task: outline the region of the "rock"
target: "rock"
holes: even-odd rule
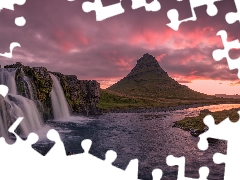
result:
[[[211,113],[211,111],[207,109],[202,109],[204,110],[200,110],[200,114],[204,114]]]
[[[219,140],[214,138],[207,138],[208,143],[211,144],[215,144],[219,142]]]
[[[77,114],[82,113],[87,114],[99,114],[103,111],[99,109],[96,106],[100,98],[100,85],[97,81],[93,80],[78,80],[76,75],[64,75],[58,72],[50,72],[44,67],[34,67],[24,66],[20,61],[15,64],[4,66],[4,68],[13,68],[17,69],[15,79],[16,79],[17,89],[19,94],[27,98],[34,100],[40,113],[45,120],[52,119],[53,117],[53,113],[50,94],[52,87],[53,82],[50,73],[54,74],[60,78],[60,83],[62,87],[67,101],[69,105],[70,109],[73,114]]]
[[[203,131],[205,132],[209,130],[209,128],[208,127],[204,127],[204,130]]]
[[[31,99],[35,101],[40,113],[45,120],[50,119],[54,116],[53,115],[51,104],[50,93],[52,89],[52,86],[53,82],[51,78],[49,73],[45,67],[36,67],[30,68],[29,66],[25,66],[20,62],[18,62],[15,64],[4,66],[4,68],[13,68],[17,69],[15,78],[16,80],[17,89],[19,94],[27,98]],[[26,75],[29,79],[24,79]]]
[[[197,129],[192,129],[191,127],[190,132],[190,134],[195,137],[197,137],[201,134],[203,133],[203,132]]]
[[[100,96],[100,85],[97,81],[93,80],[78,80],[76,75],[64,75],[58,72],[52,72],[52,73],[60,78],[60,81],[63,88],[64,94],[65,92],[66,99],[71,109],[72,113],[77,114],[82,113],[87,115],[89,114],[93,115],[102,113],[102,110],[101,110],[96,107],[98,102],[99,102]]]

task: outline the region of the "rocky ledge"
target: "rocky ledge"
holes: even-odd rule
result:
[[[24,66],[20,61],[15,64],[4,66],[4,68],[13,68],[17,69],[15,78],[18,92],[21,95],[36,101],[37,106],[40,112],[45,120],[53,118],[53,113],[50,96],[50,93],[52,89],[53,80],[51,78],[50,73],[54,74],[55,76],[59,77],[61,86],[62,86],[65,96],[70,108],[71,114],[80,114],[93,115],[101,113],[101,110],[96,107],[97,104],[100,98],[100,85],[97,81],[93,80],[78,80],[76,75],[64,75],[58,72],[52,72],[48,71],[45,67],[34,67]],[[31,90],[28,88],[31,87]]]
[[[93,114],[99,114],[102,112],[101,109],[97,108],[96,106],[99,101],[100,97],[100,83],[99,83],[95,80],[78,80],[76,75],[64,75],[58,72],[53,72],[51,73],[59,77],[61,85],[65,94],[66,99],[69,105],[72,112],[75,113]]]

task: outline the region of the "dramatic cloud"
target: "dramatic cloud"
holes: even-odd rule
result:
[[[229,40],[240,38],[239,29],[239,22],[232,25],[227,24],[225,20],[226,13],[236,11],[234,0],[225,0],[216,3],[219,13],[214,17],[209,17],[206,12],[206,7],[196,8],[196,13],[198,18],[196,22],[189,22],[181,24],[179,31],[174,31],[165,25],[170,22],[166,15],[168,10],[175,8],[179,11],[180,19],[184,19],[191,16],[191,11],[189,2],[185,1],[179,2],[175,0],[161,1],[162,9],[157,12],[146,12],[144,7],[136,10],[131,10],[131,0],[123,0],[122,5],[125,10],[125,13],[100,22],[96,22],[95,12],[85,13],[82,9],[83,0],[76,0],[72,2],[65,0],[29,0],[22,6],[15,6],[15,11],[3,10],[0,13],[0,53],[8,52],[10,43],[13,42],[19,42],[22,47],[14,49],[13,57],[11,60],[0,56],[0,62],[2,66],[20,61],[25,65],[34,66],[43,66],[52,71],[57,71],[66,74],[73,74],[77,75],[79,79],[97,79],[105,88],[128,74],[131,69],[135,66],[137,60],[145,53],[149,53],[155,56],[162,68],[172,77],[182,83],[186,83],[190,84],[195,80],[221,80],[235,82],[237,81],[237,71],[229,71],[226,60],[217,62],[213,60],[212,55],[213,50],[224,47],[220,37],[215,35],[219,30],[223,29],[227,31],[229,35]],[[14,24],[15,17],[24,16],[26,20],[26,25],[20,28]],[[231,50],[230,56],[235,59],[239,57],[239,50]],[[118,0],[103,0],[103,5],[110,5],[119,2]]]

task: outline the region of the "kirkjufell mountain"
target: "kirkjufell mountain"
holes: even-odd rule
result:
[[[150,54],[146,53],[138,60],[136,65],[127,76],[108,88],[106,89],[119,93],[137,97],[161,98],[187,99],[195,99],[204,98],[204,99],[212,97],[202,93],[197,92],[191,89],[184,85],[180,84],[169,76],[160,66],[157,60]]]

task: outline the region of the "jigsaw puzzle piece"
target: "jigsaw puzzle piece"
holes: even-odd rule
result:
[[[31,148],[31,145],[37,141],[38,140],[38,136],[37,135],[33,133],[29,134],[26,141],[23,141],[15,132],[15,130],[19,125],[23,119],[24,118],[18,118],[9,129],[9,132],[13,133],[16,137],[16,141],[15,143],[11,145],[7,144],[4,138],[0,138],[0,158],[3,163],[0,164],[1,173],[1,177],[5,177],[7,179],[18,179],[21,174],[26,171],[26,166],[27,164],[27,169],[30,173],[26,173],[24,176],[24,179],[27,180],[33,179],[32,175],[31,172],[32,174],[36,174],[38,170],[39,169],[40,169],[43,163],[41,160],[42,160],[42,155],[41,155]],[[25,165],[20,164],[20,166],[19,163],[24,163]],[[14,174],[13,171],[13,167],[14,169]],[[38,179],[39,178],[34,178],[34,179]],[[34,165],[31,164],[36,164]]]
[[[15,42],[14,42],[10,44],[10,52],[6,52],[2,54],[1,52],[0,55],[1,56],[8,58],[12,58],[13,55],[12,54],[14,48],[17,47],[21,47],[21,45],[19,43]]]
[[[0,85],[0,95],[3,95],[1,96],[6,97],[9,91],[9,88],[5,85]]]
[[[55,144],[54,145],[46,155],[47,157],[51,157],[55,158],[67,156],[66,155],[65,147],[60,137],[58,132],[56,130],[52,129],[48,131],[47,136],[48,139],[55,142]]]
[[[232,176],[232,175],[236,174],[234,173],[238,171],[238,166],[237,162],[236,164],[232,164],[230,161],[229,165],[230,163],[231,167],[229,166],[230,165],[226,166],[225,170],[224,177],[225,180],[228,179],[234,179],[237,178]],[[222,163],[228,164],[228,156],[220,153],[215,153],[213,157],[213,160],[215,164],[224,164]]]
[[[216,126],[213,116],[209,115],[207,115],[203,120],[204,124],[207,125],[209,130],[199,136],[200,139],[198,143],[198,148],[201,150],[207,150],[209,145],[207,139],[210,138],[215,138],[223,140],[228,140],[236,136],[236,130],[237,132],[240,127],[240,125],[238,122],[234,123],[231,122],[229,118],[227,118]],[[231,131],[227,133],[222,133],[226,131],[226,129],[231,129]]]
[[[227,180],[234,179],[238,179],[240,178],[239,171],[239,163],[238,163],[240,159],[239,150],[239,148],[236,148],[235,152],[230,152],[229,148],[227,154],[228,155],[226,155],[219,153],[215,153],[213,157],[213,160],[215,164],[220,164],[225,163],[225,168],[224,179]]]
[[[162,177],[163,173],[161,169],[154,169],[152,172],[152,174],[153,180],[160,180]]]
[[[119,3],[107,6],[104,7],[101,0],[96,0],[92,3],[93,2],[85,2],[82,4],[82,8],[84,12],[96,11],[96,20],[98,21],[102,21],[108,18],[121,14],[125,12],[121,4],[121,0],[120,1]]]
[[[13,10],[14,10],[14,4],[21,5],[22,5],[27,1],[25,0],[8,0],[4,1],[4,3],[0,3],[0,10],[4,8],[6,9]]]
[[[222,30],[217,33],[218,36],[221,36],[224,47],[224,49],[218,49],[214,51],[213,52],[212,54],[214,59],[217,61],[221,60],[226,57],[228,65],[230,70],[237,69],[239,70],[240,66],[240,56],[238,59],[234,59],[234,60],[230,58],[229,53],[229,52],[231,49],[235,49],[240,48],[240,45],[239,40],[235,40],[230,42],[227,41],[227,34],[225,30]],[[238,76],[240,79],[240,71],[238,71]]]
[[[159,0],[154,0],[150,3],[147,3],[146,0],[132,0],[132,9],[137,9],[141,7],[145,7],[145,10],[148,11],[159,11],[161,8],[161,4],[157,1]]]
[[[196,21],[197,19],[196,13],[195,12],[195,8],[205,5],[207,5],[207,14],[210,16],[215,16],[218,12],[218,10],[215,4],[214,3],[223,0],[200,0],[202,1],[196,0],[190,0],[192,15],[192,17],[186,19],[180,20],[179,19],[179,14],[177,10],[176,9],[172,9],[167,12],[167,15],[170,21],[171,22],[167,24],[169,27],[176,31],[178,30],[181,23],[189,21]],[[182,0],[177,0],[180,1]]]
[[[238,0],[233,0],[235,1],[236,9],[237,7],[237,12],[229,12],[228,15],[227,13],[225,18],[228,23],[231,24],[235,23],[236,21],[240,21],[240,1]]]
[[[178,173],[177,180],[193,180],[193,178],[185,177],[185,157],[175,157],[171,155],[169,155],[166,159],[166,161],[168,166],[173,166],[177,165],[178,167]],[[199,170],[199,174],[200,176],[198,180],[207,180],[207,178],[209,174],[209,168],[207,167],[201,167]]]
[[[90,180],[100,179],[109,180],[115,179],[120,180],[126,179],[127,180],[137,180],[138,178],[138,161],[139,160],[135,159],[131,161],[130,162],[125,170],[120,169],[112,165],[112,163],[116,160],[117,156],[116,152],[111,150],[107,151],[105,155],[105,160],[102,160],[90,154],[89,153],[92,144],[92,140],[86,139],[81,142],[81,145],[84,152],[81,154],[75,154],[68,156],[67,157],[67,164],[72,164],[75,162],[84,162],[84,165],[83,163],[79,163],[79,165],[77,166],[73,166],[70,171],[71,173],[68,178],[69,179],[76,179],[76,178],[80,172],[81,177],[86,177]],[[79,172],[80,168],[82,170]]]
[[[26,154],[30,156],[42,156],[34,150],[33,150],[31,146],[38,141],[39,138],[37,134],[33,133],[30,133],[27,138],[26,141],[24,141],[17,135],[15,131],[24,118],[23,117],[19,117],[11,126],[8,131],[13,134],[14,134],[16,138],[16,142],[13,144],[8,146],[13,150],[14,148],[18,149],[18,155],[21,154]],[[14,154],[16,154],[15,152]]]
[[[216,164],[225,163],[225,173],[224,178],[225,180],[229,179],[240,179],[239,169],[238,162],[240,162],[240,147],[238,143],[238,138],[240,135],[240,121],[235,122],[231,122],[228,117],[223,121],[217,125],[214,122],[214,118],[210,115],[209,115],[204,118],[204,122],[209,128],[210,129],[199,136],[200,138],[198,145],[199,149],[202,150],[206,150],[208,147],[208,143],[207,138],[215,138],[228,141],[227,154],[225,155],[218,153],[216,153],[213,157],[213,159]],[[223,133],[227,131],[225,130],[231,130],[226,133]],[[240,111],[238,111],[239,116],[240,115]]]

